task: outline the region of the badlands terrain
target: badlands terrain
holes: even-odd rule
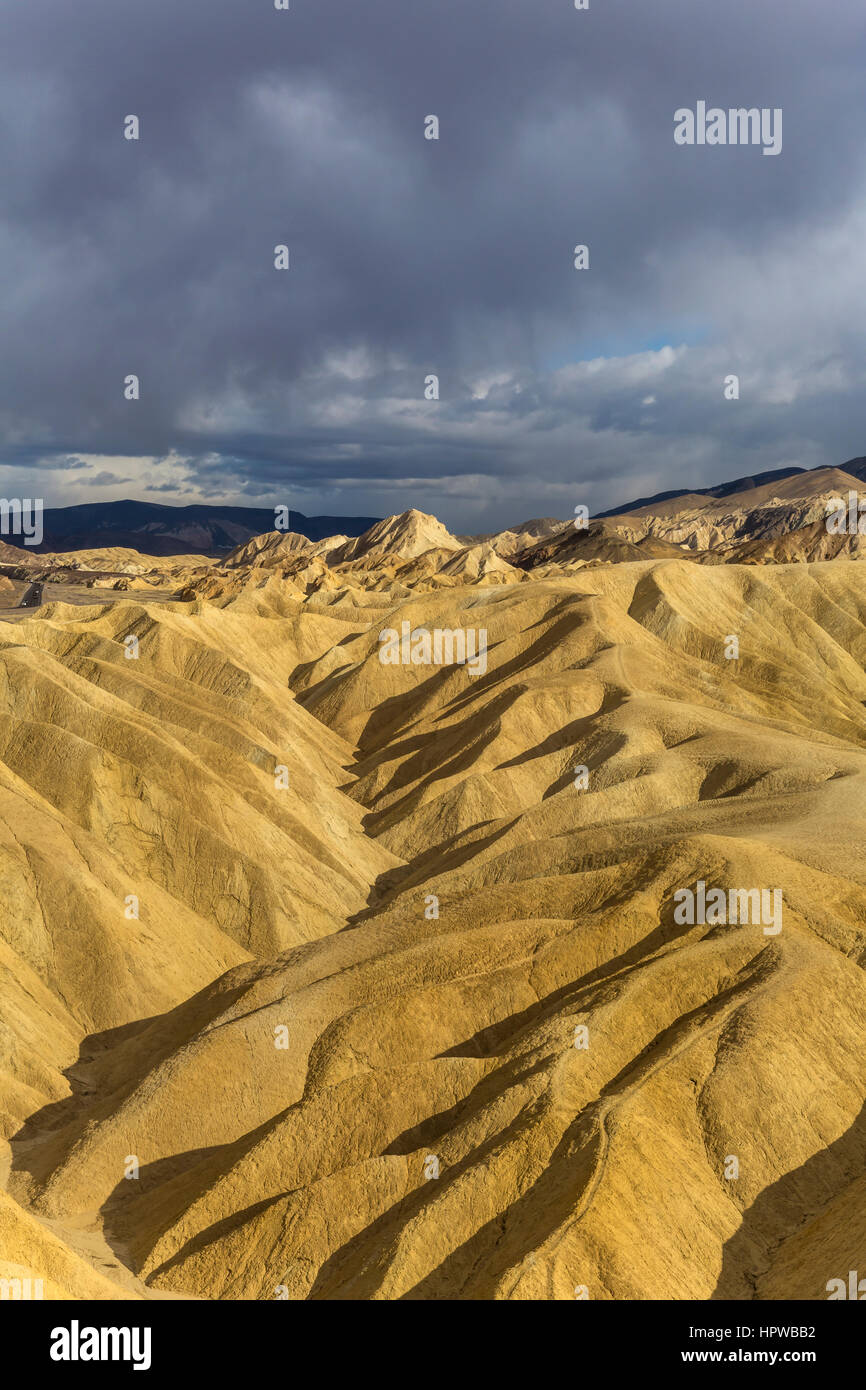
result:
[[[0,1278],[42,1278],[47,1297],[85,1299],[827,1299],[827,1282],[866,1268],[866,576],[857,535],[827,537],[824,498],[860,484],[856,474],[826,470],[631,508],[580,529],[546,517],[491,536],[459,537],[419,511],[377,522],[361,537],[263,533],[221,557],[88,553],[81,568],[113,588],[113,603],[45,603],[0,633]],[[768,934],[759,923],[682,922],[675,895],[701,881],[714,888],[782,890],[783,929]],[[486,633],[485,669],[380,661],[380,633],[404,628]]]

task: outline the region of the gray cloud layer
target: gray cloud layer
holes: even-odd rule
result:
[[[569,514],[578,500],[596,508],[653,490],[794,463],[807,467],[863,453],[866,184],[862,72],[866,15],[857,0],[835,0],[830,10],[802,0],[733,0],[724,6],[696,6],[692,0],[592,0],[586,13],[564,0],[295,0],[286,14],[266,0],[48,0],[40,5],[0,4],[0,259],[5,325],[0,395],[4,492],[44,495],[48,504],[128,494],[183,500],[284,501],[304,511],[386,513],[417,505],[460,529],[485,529],[534,514]],[[753,147],[676,147],[672,113],[701,99],[718,106],[782,107],[785,142],[776,159]],[[740,375],[741,400],[724,401],[721,382],[731,371]],[[140,116],[141,141],[123,140],[123,116]],[[590,270],[572,269],[574,244],[590,245]],[[291,270],[273,269],[275,244],[290,245]],[[139,402],[122,398],[128,372],[141,378]],[[441,119],[439,142],[422,138],[427,113]],[[440,376],[441,400],[423,400],[427,374]]]

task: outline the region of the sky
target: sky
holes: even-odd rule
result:
[[[866,9],[861,0],[725,0],[590,0],[586,11],[562,0],[290,0],[289,11],[255,0],[0,0],[0,491],[57,505],[132,496],[153,501],[285,505],[308,514],[389,515],[416,506],[460,532],[485,532],[535,516],[569,517],[578,503],[596,511],[660,490],[707,485],[775,467],[833,465],[866,452]],[[707,107],[782,110],[782,149],[674,143],[675,111]],[[589,268],[574,269],[574,246],[589,247]],[[289,269],[275,269],[275,246],[288,246]],[[124,138],[127,116],[138,116],[139,139]],[[739,399],[725,399],[727,376],[739,377]],[[424,138],[428,116],[439,118],[439,140]],[[125,398],[128,376],[138,376],[139,399]],[[425,383],[435,374],[440,398],[425,399]]]

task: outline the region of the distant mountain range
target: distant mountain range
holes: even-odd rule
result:
[[[823,472],[826,466],[820,466],[811,470],[795,467],[767,471],[754,475],[740,478],[721,484],[703,488],[681,488],[634,500],[595,514],[598,520],[619,515],[688,496],[722,499],[741,492],[745,492],[801,474]],[[841,465],[839,471],[866,482],[866,457],[857,457]]]
[[[128,547],[147,555],[164,556],[192,553],[213,555],[229,551],[254,536],[274,529],[274,508],[252,508],[199,504],[176,506],[126,499],[117,501],[92,503],[46,509],[43,515],[43,541],[39,547],[24,546],[22,537],[10,535],[3,538],[7,543],[30,552],[64,552],[91,548]],[[289,512],[289,529],[315,541],[336,534],[352,537],[360,536],[380,519],[372,517],[307,517],[298,511]]]
[[[866,457],[856,457],[836,469],[791,467],[763,472],[712,486],[676,489],[640,498],[596,514],[595,522],[613,519],[641,524],[641,534],[628,535],[628,541],[639,542],[647,531],[676,545],[716,545],[721,541],[752,539],[767,527],[767,503],[774,498],[791,503],[791,515],[785,518],[776,508],[771,529],[777,533],[808,525],[815,518],[804,511],[804,500],[832,490],[844,490],[866,481]],[[46,509],[43,515],[43,540],[39,547],[24,546],[23,536],[5,535],[0,543],[29,554],[126,547],[156,558],[198,553],[218,558],[275,529],[275,509],[201,504],[177,506],[126,499]],[[287,531],[315,543],[334,536],[355,540],[376,526],[385,525],[380,517],[310,516],[290,510]],[[537,563],[550,537],[568,521],[545,518],[514,526],[511,531],[459,538],[464,545],[496,539],[499,554],[518,553],[532,540],[538,542]],[[700,540],[687,541],[697,522],[715,521],[714,502],[743,512],[743,525],[732,527],[729,521]],[[647,527],[647,513],[658,514],[659,522]],[[682,523],[674,535],[673,517],[682,515]],[[585,537],[577,543],[582,554],[586,548]],[[346,559],[354,547],[346,546]]]

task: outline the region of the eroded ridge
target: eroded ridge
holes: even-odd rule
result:
[[[522,1298],[819,1298],[863,1243],[866,890],[866,583],[856,562],[708,567],[667,557],[506,584],[461,581],[427,592],[341,585],[304,594],[276,575],[209,601],[74,610],[55,605],[16,625],[0,645],[4,914],[0,960],[3,1113],[12,1159],[0,1222],[3,1257],[73,1296],[218,1298]],[[484,630],[486,669],[381,660],[383,630]],[[781,922],[705,911],[709,893],[782,892]],[[140,639],[135,662],[124,655],[129,632]]]

